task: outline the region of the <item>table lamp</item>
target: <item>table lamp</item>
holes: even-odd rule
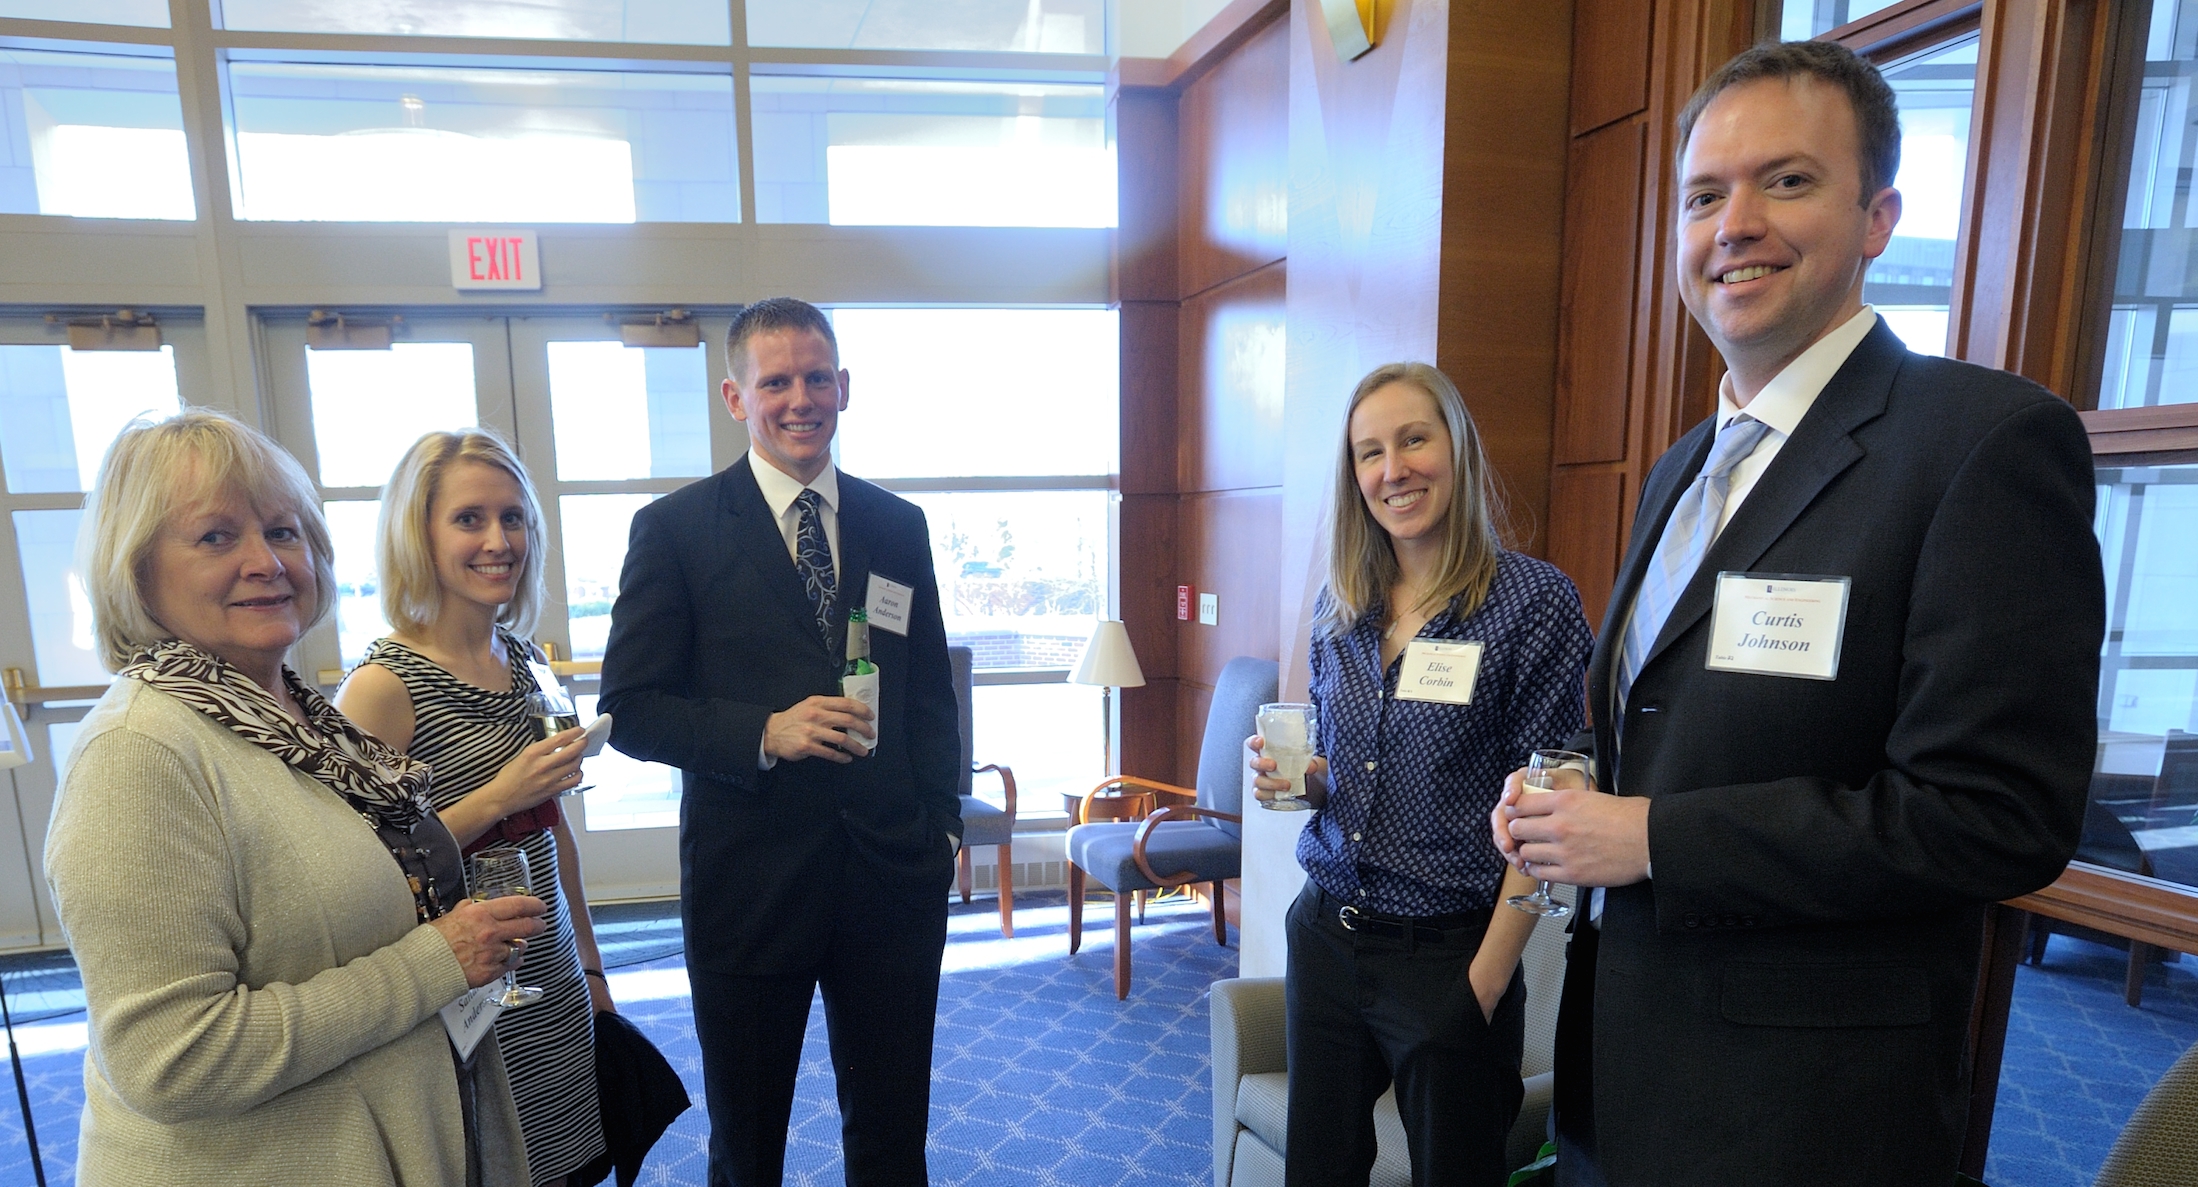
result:
[[[1118,620],[1102,620],[1097,625],[1071,678],[1074,683],[1100,686],[1102,690],[1103,773],[1112,774],[1111,747],[1111,694],[1114,687],[1142,687],[1146,682],[1123,623]]]

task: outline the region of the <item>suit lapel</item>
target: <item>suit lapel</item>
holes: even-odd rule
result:
[[[842,471],[839,476],[838,536],[839,540],[839,601],[834,628],[835,645],[844,652],[846,619],[852,610],[866,605],[875,509],[870,487]]]
[[[754,478],[751,458],[745,456],[727,471],[721,492],[720,509],[726,519],[736,556],[755,571],[758,581],[771,592],[773,599],[800,628],[797,635],[821,651],[826,645],[816,632],[814,613],[777,523]]]
[[[1590,673],[1591,703],[1598,707],[1597,721],[1611,720],[1615,667],[1623,648],[1624,631],[1651,556],[1678,501],[1703,466],[1712,440],[1711,421],[1705,421],[1677,440],[1666,457],[1678,459],[1670,470],[1654,469],[1644,489],[1627,552],[1621,564],[1605,616]]]
[[[1838,370],[1710,548],[1676,604],[1643,664],[1643,669],[1712,608],[1717,572],[1748,570],[1788,530],[1830,482],[1862,458],[1866,450],[1851,436],[1856,429],[1883,413],[1906,349],[1881,319]],[[1699,472],[1699,460],[1688,474]]]

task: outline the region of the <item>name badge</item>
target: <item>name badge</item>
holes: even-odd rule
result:
[[[1836,679],[1850,587],[1850,578],[1719,572],[1706,667],[1712,670],[1823,680]]]
[[[1466,705],[1471,703],[1484,645],[1478,641],[1450,642],[1415,638],[1407,646],[1401,667],[1396,696],[1401,699]]]
[[[873,572],[869,575],[865,606],[869,623],[874,628],[881,628],[906,638],[914,591],[911,586],[899,583]]]
[[[529,659],[527,665],[540,692],[569,695],[549,664],[541,661]]]
[[[461,1061],[468,1060],[482,1039],[491,1029],[504,1008],[499,999],[504,987],[500,978],[484,986],[472,990],[441,1009],[440,1016]]]

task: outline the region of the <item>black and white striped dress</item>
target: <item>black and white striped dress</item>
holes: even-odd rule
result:
[[[539,1002],[503,1014],[495,1024],[536,1185],[567,1175],[604,1152],[593,1059],[592,1008],[571,923],[557,875],[557,842],[547,830],[534,833],[518,845],[526,853],[534,891],[547,905],[546,932],[529,943],[519,980],[546,990]],[[524,643],[504,635],[512,670],[510,691],[492,692],[466,683],[418,652],[387,638],[373,644],[364,662],[380,665],[401,679],[410,697],[416,720],[409,754],[432,767],[431,802],[443,809],[487,783],[533,739],[524,699],[536,687],[525,662]]]

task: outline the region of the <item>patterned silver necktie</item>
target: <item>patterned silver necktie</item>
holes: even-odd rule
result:
[[[837,592],[836,569],[820,513],[821,497],[815,490],[804,489],[795,500],[798,511],[797,535],[794,562],[811,605],[822,638],[829,649],[832,615]]]
[[[1703,468],[1675,506],[1645,572],[1624,641],[1617,681],[1618,704],[1624,705],[1634,679],[1677,602],[1716,537],[1729,494],[1732,470],[1754,451],[1770,427],[1744,414],[1727,423],[1718,433]]]

